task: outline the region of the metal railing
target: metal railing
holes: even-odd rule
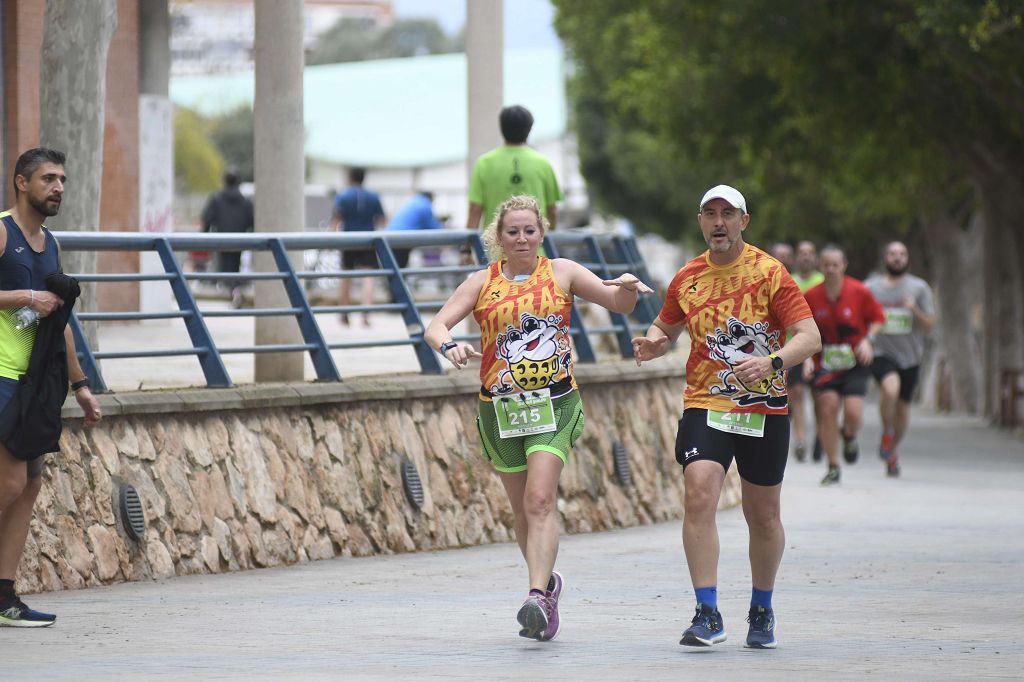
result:
[[[318,380],[339,381],[342,377],[332,357],[331,350],[412,345],[422,372],[434,375],[443,372],[438,354],[425,343],[422,312],[439,310],[445,301],[414,301],[405,277],[452,274],[463,275],[486,267],[487,257],[479,233],[462,230],[409,231],[405,232],[177,233],[55,232],[63,251],[151,251],[157,253],[164,271],[153,273],[138,272],[74,274],[83,283],[168,281],[178,310],[159,312],[75,312],[70,321],[82,365],[97,393],[108,390],[97,361],[147,357],[196,356],[209,387],[225,387],[233,385],[221,356],[235,353],[308,352]],[[607,280],[629,270],[650,284],[651,280],[634,238],[616,235],[565,232],[546,235],[544,245],[548,257],[556,258],[562,251]],[[192,347],[120,351],[92,351],[86,342],[81,322],[127,321],[178,318],[184,321]],[[289,301],[288,307],[258,307],[233,310],[200,310],[190,281],[251,281],[256,280],[281,280]],[[218,317],[264,317],[295,316],[302,338],[302,343],[217,347],[204,319]],[[589,364],[597,359],[592,336],[613,333],[621,356],[632,356],[630,338],[637,329],[645,328],[657,317],[659,303],[649,296],[641,298],[631,320],[625,314],[611,313],[611,325],[588,327],[575,304],[571,329],[578,361]],[[402,315],[408,334],[407,338],[328,342],[316,320],[318,313],[390,312]],[[310,280],[367,277],[386,278],[393,304],[312,306],[304,284]],[[199,251],[247,251],[270,251],[277,269],[269,272],[184,272],[176,254]],[[380,267],[375,269],[322,271],[295,269],[288,252],[315,250],[361,249],[375,252]],[[471,247],[479,264],[464,266],[399,267],[394,250],[424,247],[457,247],[467,244]],[[476,340],[480,335],[460,335],[455,340]]]

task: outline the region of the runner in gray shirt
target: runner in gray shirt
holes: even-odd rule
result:
[[[881,393],[880,408],[883,432],[878,455],[885,460],[888,476],[898,476],[900,471],[898,460],[897,447],[905,434],[909,420],[910,403],[917,385],[926,334],[936,323],[932,292],[928,284],[923,280],[907,273],[909,262],[908,250],[902,242],[894,241],[887,245],[884,256],[885,274],[871,276],[865,283],[885,310],[886,322],[874,341],[875,355],[872,366],[872,373],[879,384]]]

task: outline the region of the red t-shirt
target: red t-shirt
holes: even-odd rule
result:
[[[737,260],[727,266],[718,266],[711,262],[708,251],[692,260],[678,272],[671,282],[659,318],[670,325],[686,325],[691,339],[691,351],[687,362],[684,404],[685,408],[704,408],[723,412],[785,414],[788,410],[784,371],[774,372],[771,377],[755,386],[746,386],[732,371],[733,366],[749,356],[765,356],[780,349],[785,340],[785,329],[812,314],[793,279],[779,261],[757,248],[747,244]]]
[[[845,275],[838,300],[834,301],[829,299],[824,282],[813,287],[804,294],[820,332],[823,345],[848,344],[854,350],[866,334],[871,322],[883,323],[885,319],[884,310],[864,284],[858,280]],[[821,352],[814,356],[815,367],[821,368]]]

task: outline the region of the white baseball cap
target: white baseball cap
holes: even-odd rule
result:
[[[733,187],[722,184],[714,187],[708,190],[704,195],[700,203],[699,210],[702,210],[705,204],[714,199],[723,199],[735,208],[740,208],[745,215],[747,211],[745,199],[741,193]]]

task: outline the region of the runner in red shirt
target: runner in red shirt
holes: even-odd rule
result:
[[[860,281],[846,275],[847,261],[843,252],[838,246],[827,246],[821,253],[821,269],[825,276],[824,282],[808,290],[805,295],[821,335],[822,351],[813,357],[814,371],[813,385],[819,436],[828,460],[828,472],[821,482],[825,486],[840,482],[838,451],[838,413],[842,402],[843,415],[842,437],[844,442],[843,453],[845,461],[850,464],[856,462],[859,452],[856,436],[862,422],[863,405],[874,351],[873,342],[885,319],[884,311],[871,293]]]

